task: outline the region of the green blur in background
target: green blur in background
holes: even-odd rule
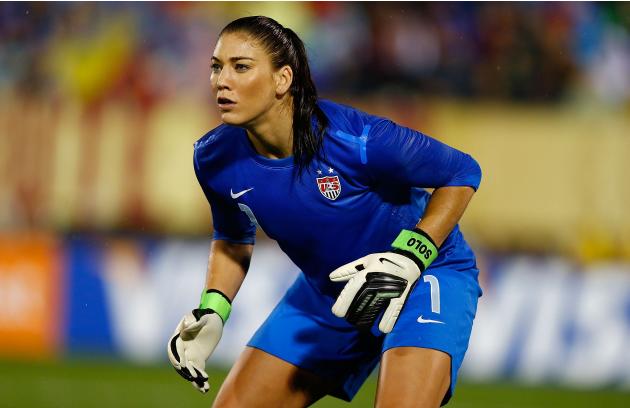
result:
[[[0,384],[1,406],[7,408],[115,407],[123,408],[188,407],[209,407],[227,372],[223,370],[208,370],[211,387],[209,394],[202,395],[176,374],[172,368],[161,366],[136,366],[121,362],[109,361],[97,362],[84,360],[52,363],[0,362]],[[629,393],[607,390],[590,391],[566,389],[548,386],[535,388],[510,383],[482,384],[463,383],[459,385],[455,396],[447,406],[454,408],[537,408],[569,406],[575,408],[589,408],[597,406],[610,408],[627,407],[630,397]],[[364,385],[351,404],[328,396],[312,406],[316,408],[372,407],[376,388],[376,381],[373,375]]]

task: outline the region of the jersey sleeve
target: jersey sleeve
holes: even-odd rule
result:
[[[367,165],[372,178],[378,182],[385,182],[406,185],[414,187],[435,188],[450,186],[469,186],[477,190],[481,180],[481,169],[479,165],[471,156],[445,144],[420,132],[399,125],[387,119],[381,119],[372,125],[367,138],[366,145]]]
[[[236,203],[229,202],[211,189],[208,183],[204,182],[204,178],[196,157],[196,151],[193,159],[196,177],[210,205],[214,230],[213,235],[213,240],[224,240],[232,243],[245,244],[255,244],[256,225],[250,221],[246,214],[241,210]]]

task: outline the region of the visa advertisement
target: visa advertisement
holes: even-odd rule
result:
[[[137,362],[166,363],[166,342],[182,315],[196,306],[204,283],[210,239],[158,239],[72,235],[61,238],[39,234],[0,236],[0,358],[48,358],[68,355],[85,356],[114,355]],[[614,386],[630,390],[630,264],[606,263],[581,266],[562,258],[515,256],[480,256],[481,282],[484,294],[480,301],[472,337],[462,370],[462,377],[475,380],[515,379],[531,383],[554,383],[584,387]],[[209,363],[220,365],[230,365],[299,273],[297,269],[272,241],[262,239],[257,243],[248,276],[233,305],[233,311],[220,343]]]

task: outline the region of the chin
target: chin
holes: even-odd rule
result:
[[[245,115],[236,113],[231,111],[221,113],[221,119],[223,123],[229,125],[242,127],[246,127],[252,124],[253,118]]]
[[[224,112],[221,114],[221,118],[222,122],[229,125],[238,126],[244,123],[239,117],[239,115],[237,115],[232,112]]]

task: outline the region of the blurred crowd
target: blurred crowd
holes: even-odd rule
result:
[[[205,97],[207,90],[208,60],[219,30],[232,19],[246,14],[268,14],[295,30],[307,44],[316,82],[323,94],[360,94],[382,91],[397,93],[413,90],[424,94],[520,101],[553,102],[583,94],[614,104],[626,104],[630,98],[630,3],[456,3],[336,2],[288,3],[82,3],[1,3],[0,11],[0,91],[49,98],[76,98],[90,105],[108,98],[126,98],[146,108],[159,99],[185,94]]]
[[[630,257],[630,224],[625,217],[630,188],[624,177],[629,171],[627,133],[630,121],[630,3],[544,2],[441,3],[351,2],[75,2],[20,3],[2,2],[0,6],[0,230],[49,229],[56,231],[132,231],[204,235],[209,227],[207,205],[195,180],[190,161],[191,143],[219,121],[209,95],[209,60],[219,32],[229,21],[245,15],[268,15],[296,31],[305,42],[320,94],[428,133],[474,155],[485,169],[482,191],[465,217],[471,235],[490,248],[521,248],[579,253],[582,258]]]

